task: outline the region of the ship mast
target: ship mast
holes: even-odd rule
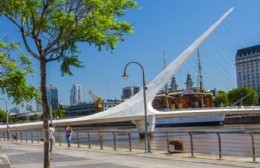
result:
[[[199,89],[201,96],[201,107],[204,108],[204,101],[203,94],[204,90],[203,92],[203,87],[202,72],[201,60],[200,55],[199,48],[197,48],[197,51],[198,55],[197,55],[199,66]]]
[[[168,87],[168,81],[165,85],[165,94],[166,104],[166,108],[169,109],[169,105],[168,98],[169,94]],[[164,62],[164,70],[167,66],[166,65],[166,57],[165,52],[163,52]]]

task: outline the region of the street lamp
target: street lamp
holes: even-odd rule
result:
[[[56,119],[57,122],[56,127],[58,127],[58,123],[59,117],[57,114]]]
[[[49,102],[50,116],[50,122],[52,125],[52,117],[53,119],[52,115],[52,111],[51,98],[51,93],[49,89],[45,89],[48,91],[49,95]]]
[[[128,65],[132,64],[136,64],[140,66],[142,70],[142,72],[143,80],[142,78],[143,84],[143,95],[144,105],[145,121],[145,153],[149,153],[151,152],[150,147],[150,138],[148,136],[148,132],[147,134],[148,129],[147,112],[146,95],[146,90],[145,75],[143,66],[139,63],[134,61],[135,62],[130,62],[125,65],[124,72],[123,76],[122,76],[124,80],[127,80],[128,75],[126,74],[126,70],[128,66]]]
[[[8,112],[7,103],[6,99],[2,98],[0,98],[1,100],[5,101],[6,107],[6,111],[7,115],[6,119],[7,131],[7,139],[9,142],[9,119]]]

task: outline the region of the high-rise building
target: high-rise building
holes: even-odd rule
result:
[[[26,110],[30,112],[34,111],[33,110],[33,108],[32,104],[27,104],[26,106]]]
[[[70,92],[70,105],[76,105],[81,103],[82,101],[82,90],[81,85],[77,84],[73,84],[71,89]]]
[[[36,112],[42,112],[42,108],[41,101],[40,100],[36,100]],[[39,94],[41,92],[40,87],[38,87]]]
[[[52,107],[52,110],[57,110],[59,107],[58,94],[58,90],[57,86],[52,85],[48,85],[46,86],[47,100],[48,104],[50,103]]]
[[[236,67],[237,87],[249,87],[255,89],[257,93],[260,93],[260,45],[257,45],[255,46],[244,48],[237,50],[236,58],[235,63]]]
[[[51,104],[52,108],[52,110],[57,110],[59,107],[58,94],[58,90],[57,86],[51,85],[47,85],[46,88],[47,103],[48,105]],[[36,101],[36,106],[37,112],[42,112],[42,106],[41,101]],[[40,91],[40,87],[38,87],[39,92]]]
[[[140,91],[140,88],[136,86],[128,86],[130,87],[126,87],[122,89],[122,94],[121,99],[123,102],[126,98],[127,99],[131,97]]]

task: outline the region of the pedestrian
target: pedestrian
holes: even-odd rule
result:
[[[55,141],[55,136],[54,135],[55,129],[53,128],[51,122],[49,125],[49,134],[50,146],[50,150],[49,150],[51,154],[52,152],[53,145]]]
[[[70,149],[71,145],[71,139],[73,131],[69,124],[68,123],[65,129],[65,133],[67,144],[68,145],[67,148]]]

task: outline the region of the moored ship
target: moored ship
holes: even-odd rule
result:
[[[202,72],[202,67],[200,61],[200,55],[198,49],[198,53],[199,77],[199,87],[194,87],[194,82],[193,82],[190,74],[187,74],[186,86],[186,90],[178,90],[177,88],[178,86],[175,77],[172,77],[170,88],[168,88],[168,84],[166,85],[164,90],[157,94],[152,103],[154,108],[160,111],[165,111],[172,110],[170,111],[179,110],[189,110],[201,108],[201,109],[206,108],[213,108],[213,98],[216,94],[216,90],[207,91],[203,89]],[[224,115],[207,115],[203,116],[185,117],[168,118],[156,119],[156,127],[169,126],[190,126],[197,125],[195,126],[214,125],[223,125],[225,117]]]

